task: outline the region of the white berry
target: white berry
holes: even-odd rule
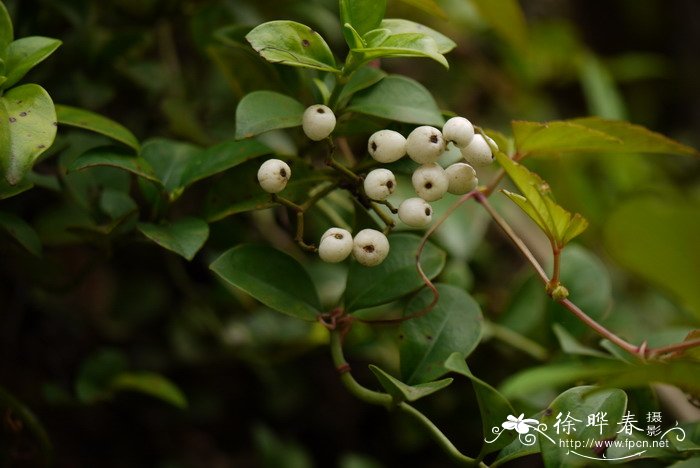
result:
[[[477,187],[478,181],[475,170],[469,164],[463,163],[456,163],[447,167],[445,171],[448,181],[448,192],[457,195],[462,195],[472,191]]]
[[[396,187],[396,180],[394,175],[390,170],[381,168],[379,169],[375,169],[368,173],[364,180],[364,191],[369,198],[373,200],[384,200],[390,196],[394,191]]]
[[[436,128],[429,126],[420,126],[413,130],[408,136],[406,146],[406,150],[410,158],[418,163],[423,164],[435,162],[445,149],[445,142],[442,133]]]
[[[357,233],[354,239],[353,246],[353,257],[362,265],[370,267],[378,265],[383,262],[389,252],[390,246],[387,238],[382,232],[371,229],[364,229]]]
[[[334,129],[336,124],[336,119],[331,109],[327,106],[318,104],[308,107],[303,114],[302,125],[303,130],[307,137],[315,141],[319,141],[324,139],[330,135]]]
[[[406,154],[406,138],[398,132],[391,130],[381,130],[374,133],[368,140],[368,153],[377,161],[383,163],[390,163],[398,160]]]
[[[326,262],[333,263],[341,262],[349,256],[353,249],[353,239],[351,233],[344,229],[335,227],[327,230],[322,236],[319,245],[319,255],[322,260]]]
[[[277,193],[283,190],[286,186],[291,176],[291,169],[284,161],[277,159],[269,159],[262,164],[258,170],[257,177],[260,185],[266,192],[273,193]]]
[[[417,195],[421,198],[427,201],[434,201],[442,198],[447,191],[449,183],[444,170],[439,164],[435,163],[425,164],[415,170],[412,176],[412,183]]]
[[[488,165],[493,161],[494,157],[491,148],[482,135],[476,134],[469,145],[460,149],[465,160],[471,165],[475,167],[480,167]],[[497,148],[497,146],[493,140],[486,136],[487,139]]]
[[[421,198],[415,197],[404,200],[400,205],[398,209],[398,215],[401,221],[407,225],[413,227],[423,227],[429,224],[432,218],[432,207],[424,200]]]
[[[448,120],[443,127],[443,136],[446,142],[452,141],[457,148],[463,148],[469,145],[474,136],[474,128],[470,121],[462,117],[453,117]]]

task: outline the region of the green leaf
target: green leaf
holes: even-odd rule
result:
[[[505,421],[508,415],[514,415],[515,411],[506,398],[498,392],[495,388],[472,374],[466,363],[463,354],[456,352],[451,354],[445,362],[444,366],[448,371],[456,373],[468,378],[472,382],[481,415],[483,435],[484,439],[490,440],[494,437],[492,429],[501,427],[501,423]],[[513,433],[503,433],[496,441],[484,445],[481,455],[487,454],[500,449],[509,444],[514,438]]]
[[[587,228],[588,222],[578,213],[573,215],[557,204],[553,199],[549,185],[536,174],[530,171],[524,166],[517,163],[501,152],[496,152],[496,159],[523,194],[523,196],[503,190],[504,194],[519,206],[529,217],[533,219],[553,243],[560,249]]]
[[[162,185],[169,194],[171,200],[177,199],[181,194],[184,188],[182,184],[183,175],[193,159],[199,157],[202,150],[198,147],[189,144],[167,139],[160,138],[156,138],[146,141],[141,149],[140,156],[149,163]]]
[[[262,303],[273,309],[291,316],[310,321],[315,320],[320,312],[320,303],[316,289],[308,274],[296,260],[284,253],[270,247],[245,244],[226,251],[209,267],[224,280],[249,294]]]
[[[181,390],[170,380],[160,374],[149,372],[124,372],[115,376],[109,384],[109,388],[112,392],[127,391],[132,391],[148,395],[161,400],[174,406],[183,409],[187,407],[187,401],[185,396]]]
[[[15,185],[21,181],[29,171],[39,156],[50,147],[54,140],[56,133],[56,115],[53,103],[47,92],[40,86],[33,84],[28,84],[11,89],[0,98],[0,167],[4,172],[5,178],[11,185]]]
[[[392,34],[401,34],[410,33],[426,35],[432,38],[435,42],[437,46],[437,52],[441,54],[448,53],[456,47],[456,43],[446,36],[422,24],[403,19],[385,19],[380,23],[380,28],[384,28],[390,30]]]
[[[111,381],[119,374],[127,370],[128,364],[126,357],[119,351],[112,349],[104,349],[93,354],[82,363],[75,386],[77,396],[80,401],[84,403],[92,403],[104,399],[109,398],[109,392],[108,388]]]
[[[421,242],[421,238],[411,234],[394,234],[389,237],[390,248],[389,255],[382,264],[374,267],[365,267],[356,262],[351,263],[348,274],[347,285],[345,293],[345,309],[351,312],[393,301],[420,288],[424,283],[416,269],[415,256]],[[438,275],[444,266],[446,254],[442,250],[428,242],[421,256],[421,264],[426,276],[431,279]]]
[[[137,227],[144,235],[161,246],[182,256],[187,260],[191,260],[207,240],[209,233],[209,227],[206,222],[198,218],[188,217],[163,225],[158,225],[147,223],[139,223]]]
[[[192,158],[183,173],[180,183],[183,187],[191,184],[197,181],[227,170],[237,166],[245,162],[263,155],[270,154],[271,150],[266,146],[259,142],[254,140],[245,140],[243,141],[229,141],[221,143],[206,149]]]
[[[4,51],[8,45],[12,42],[14,36],[13,33],[13,27],[11,18],[3,2],[0,0],[0,51]]]
[[[246,35],[246,39],[259,54],[268,61],[293,66],[309,68],[336,73],[341,73],[336,64],[332,52],[322,37],[310,27],[293,21],[278,20],[264,23],[258,26]]]
[[[26,178],[22,181],[16,185],[12,185],[4,178],[0,176],[0,200],[10,198],[26,191],[34,187],[34,183]],[[2,130],[8,130],[0,126],[0,142],[2,142]],[[0,120],[2,117],[2,108],[0,105]]]
[[[586,346],[581,343],[562,326],[556,322],[552,327],[563,352],[570,354],[596,357],[607,358],[611,357],[610,355],[598,350]]]
[[[352,96],[359,91],[363,90],[377,83],[386,77],[386,73],[381,70],[380,69],[368,66],[364,66],[355,71],[350,77],[348,81],[343,87],[337,100],[337,106],[341,108],[344,107]]]
[[[590,466],[590,460],[581,457],[600,458],[593,447],[588,446],[589,440],[602,441],[616,438],[619,427],[617,423],[621,421],[627,405],[627,395],[621,389],[601,389],[589,386],[573,387],[559,395],[549,406],[541,416],[540,422],[547,425],[543,432],[549,436],[555,443],[538,434],[539,443],[545,467]],[[606,424],[601,426],[592,425],[588,426],[588,415],[605,414]],[[565,435],[560,422],[566,419],[568,414],[577,421],[569,420],[575,429]],[[559,447],[559,440],[568,440],[581,447],[574,450],[570,447]],[[554,426],[559,420],[561,426]],[[576,452],[576,457],[572,451]]]
[[[696,150],[640,126],[628,122],[603,119],[596,117],[590,117],[563,121],[554,121],[542,123],[536,122],[517,121],[511,122],[517,150],[521,155],[532,154],[600,153],[645,153],[660,154],[699,155]]]
[[[443,19],[448,19],[448,16],[445,12],[435,0],[401,0],[402,2],[415,7],[429,14],[437,17]]]
[[[132,173],[143,178],[160,184],[160,180],[147,160],[133,155],[121,148],[106,146],[91,149],[76,158],[67,168],[68,172],[84,170],[88,168],[102,166],[119,168]]]
[[[372,47],[378,46],[382,43],[391,35],[391,30],[383,28],[378,28],[380,29],[375,29],[368,32],[363,36],[363,42],[365,46]]]
[[[441,128],[444,122],[442,115],[433,97],[425,87],[416,81],[399,75],[390,75],[371,87],[356,94],[350,103],[348,110],[360,113],[379,117],[390,120],[421,125],[433,125]]]
[[[12,42],[7,46],[5,65],[5,73],[6,79],[0,87],[0,89],[7,89],[19,81],[28,71],[51,55],[61,44],[60,40],[44,37],[34,36],[19,39]]]
[[[619,206],[610,216],[604,230],[604,237],[606,249],[619,264],[650,282],[670,292],[681,305],[693,313],[696,317],[700,317],[700,291],[697,280],[700,276],[700,252],[697,247],[700,236],[700,206],[678,199],[665,199],[646,197],[633,199]]]
[[[37,257],[41,257],[42,247],[40,240],[34,229],[22,219],[12,213],[0,212],[0,227],[16,240],[23,247],[29,252]]]
[[[236,112],[236,139],[248,138],[270,130],[300,126],[305,108],[301,103],[290,97],[280,93],[269,91],[256,91],[246,95],[239,103]]]
[[[527,47],[528,37],[527,25],[524,14],[519,4],[518,0],[472,0],[484,20],[492,26],[496,32],[514,47],[522,50]]]
[[[356,57],[355,60],[360,63],[363,63],[380,58],[401,57],[425,57],[433,59],[447,68],[450,68],[446,59],[439,51],[437,43],[433,38],[427,35],[418,33],[402,33],[390,35],[382,42],[371,47],[359,49],[352,49],[351,53]]]
[[[378,367],[374,365],[369,365],[370,370],[374,373],[382,387],[392,396],[395,402],[407,401],[412,402],[441,390],[451,384],[454,379],[448,378],[437,381],[429,382],[416,385],[408,385],[395,378]]]
[[[340,0],[339,4],[341,23],[344,24],[349,23],[361,37],[369,31],[377,28],[384,17],[387,4],[386,0]],[[350,38],[346,34],[346,41],[351,48],[354,47]]]
[[[140,151],[140,143],[130,130],[118,123],[106,117],[84,109],[63,105],[56,105],[57,120],[59,124],[83,129],[103,135],[126,145],[137,151]]]
[[[351,24],[345,23],[343,26],[343,34],[347,43],[351,49],[360,49],[366,47],[366,42],[358,32],[353,28]]]
[[[578,67],[579,69],[579,78],[588,104],[588,108],[592,114],[609,119],[622,119],[626,118],[625,104],[613,78],[608,70],[601,60],[593,54],[587,53],[583,53]]]
[[[480,307],[468,293],[461,289],[450,285],[438,284],[439,299],[436,305],[425,315],[402,322],[399,328],[401,368],[402,380],[411,385],[433,380],[442,376],[448,371],[444,364],[448,357],[456,352],[465,359],[477,346],[481,337],[483,319]],[[410,301],[404,313],[404,317],[421,311],[433,301],[433,291],[424,289]]]

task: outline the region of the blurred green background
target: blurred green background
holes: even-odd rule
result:
[[[105,238],[83,227],[99,193],[111,184],[129,187],[129,176],[107,169],[63,176],[61,192],[41,187],[0,203],[36,226],[45,248],[42,260],[28,256],[4,232],[0,232],[0,384],[38,415],[55,449],[56,467],[149,467],[339,467],[447,466],[443,454],[418,428],[396,415],[357,402],[341,387],[327,354],[325,329],[286,318],[217,283],[207,268],[217,254],[243,240],[275,240],[289,224],[278,211],[242,214],[211,225],[211,238],[191,263],[132,234]],[[548,120],[590,115],[632,121],[698,148],[700,141],[700,3],[692,0],[520,0],[436,0],[445,17],[415,6],[429,2],[391,0],[388,15],[424,22],[455,40],[459,46],[448,56],[450,71],[428,60],[390,59],[381,68],[415,78],[431,89],[440,106],[507,135],[511,119]],[[47,88],[56,103],[86,107],[124,124],[140,138],[166,137],[206,146],[233,137],[236,103],[250,90],[273,89],[297,96],[308,105],[315,101],[301,71],[265,63],[250,49],[233,41],[252,26],[273,19],[293,19],[316,27],[340,56],[345,53],[335,1],[161,0],[6,0],[18,36],[41,35],[62,39],[62,48],[26,78]],[[549,181],[560,204],[592,221],[580,244],[565,251],[563,278],[585,310],[631,341],[661,344],[680,340],[700,322],[700,166],[697,159],[678,156],[590,155],[530,160],[527,164]],[[474,206],[461,211],[436,239],[451,255],[442,280],[468,288],[481,304],[489,320],[532,339],[530,354],[498,339],[487,340],[468,360],[474,373],[493,384],[546,358],[556,362],[562,356],[550,323],[560,322],[583,342],[595,344],[597,339],[550,303],[517,254]],[[422,405],[466,453],[479,450],[482,429],[471,389],[462,382]],[[349,352],[359,379],[372,383],[366,361],[396,368],[395,329],[357,327],[349,338]],[[178,408],[181,396],[175,387],[161,392],[174,406],[137,392],[101,393],[100,374],[113,367],[166,375],[188,399],[187,409]],[[36,434],[9,413],[0,414],[0,466],[36,467],[42,457]],[[49,155],[36,168],[37,173],[51,175],[86,149],[106,142],[100,137],[77,131],[61,131]],[[326,305],[332,306],[343,286],[343,268],[309,263]],[[548,244],[515,206],[495,195],[494,201],[544,258]],[[171,209],[184,213],[199,210],[213,186],[207,181],[194,187]],[[548,389],[518,404],[525,412],[557,394]],[[361,149],[368,135],[358,135],[350,144]],[[537,460],[525,460],[520,466],[537,466]]]

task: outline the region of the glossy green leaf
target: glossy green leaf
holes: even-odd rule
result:
[[[236,112],[236,139],[248,138],[270,130],[300,126],[305,108],[299,101],[280,93],[269,91],[256,91],[246,95],[239,103]]]
[[[56,105],[57,120],[59,124],[83,129],[103,135],[139,151],[140,147],[139,142],[132,132],[122,125],[106,117],[84,109],[63,105]]]
[[[149,223],[139,223],[137,227],[144,235],[161,246],[182,256],[188,260],[192,260],[194,256],[205,243],[209,234],[209,227],[206,222],[198,218],[189,217],[162,225],[158,225]]]
[[[370,31],[366,33],[363,37],[363,44],[368,47],[375,47],[379,45],[385,41],[391,34],[391,30],[384,28],[379,28]]]
[[[355,57],[358,62],[363,63],[380,58],[401,57],[425,57],[433,59],[445,67],[450,68],[446,59],[439,51],[437,44],[433,38],[427,35],[419,33],[401,33],[390,35],[382,42],[371,47],[360,49],[352,49],[351,52]]]
[[[518,0],[471,0],[475,5],[479,12],[486,22],[490,24],[499,35],[514,47],[520,49],[526,48],[528,40],[528,35],[527,26],[523,12],[519,4]]]
[[[555,443],[538,434],[539,443],[545,466],[550,467],[590,466],[591,462],[587,457],[600,458],[593,447],[588,446],[590,440],[600,441],[616,438],[619,427],[617,423],[621,421],[627,407],[627,395],[621,389],[601,389],[589,386],[573,387],[559,395],[549,406],[540,418],[540,422],[548,425],[544,431]],[[588,425],[588,416],[605,413],[606,425]],[[564,421],[568,414],[578,421],[569,420],[575,429],[566,434],[561,424],[556,427],[557,421]],[[568,447],[559,447],[559,440],[570,440],[573,444],[579,443],[582,447],[575,449]]]
[[[253,48],[264,58],[270,62],[315,69],[337,73],[341,72],[336,66],[335,60],[329,47],[322,37],[310,27],[293,21],[279,20],[264,23],[258,26],[245,36]]]
[[[423,316],[402,322],[399,328],[401,368],[402,380],[411,385],[437,379],[449,371],[444,364],[453,353],[457,353],[464,359],[477,347],[481,337],[483,319],[480,307],[466,291],[450,285],[438,284],[439,300],[432,310]],[[404,317],[421,311],[433,301],[433,291],[424,289],[410,301],[404,313]]]
[[[389,254],[383,263],[374,267],[365,267],[356,262],[351,263],[349,270],[345,295],[345,309],[351,312],[393,301],[420,288],[424,283],[416,268],[415,256],[421,241],[420,237],[409,234],[394,234],[389,236],[390,250]],[[428,242],[425,247],[421,256],[421,265],[426,275],[431,279],[438,275],[445,263],[445,252]]]
[[[199,153],[190,160],[182,175],[180,183],[183,186],[187,186],[197,181],[230,169],[257,157],[271,153],[270,148],[255,140],[245,140],[243,141],[227,141],[211,147]]]
[[[23,247],[29,252],[38,257],[41,257],[42,247],[40,240],[34,229],[25,221],[19,217],[11,213],[4,212],[0,212],[0,229],[5,231],[11,236]]]
[[[13,27],[11,18],[3,2],[0,0],[0,50],[4,50],[12,41],[14,37],[13,32]]]
[[[631,199],[624,203],[610,215],[604,231],[604,237],[607,250],[617,262],[646,280],[670,292],[686,308],[700,318],[700,291],[697,280],[700,276],[700,251],[697,247],[700,236],[700,206],[681,200],[671,200],[653,197]]]
[[[124,372],[115,376],[110,382],[109,387],[112,392],[127,391],[131,391],[145,394],[163,401],[179,408],[187,408],[187,399],[181,390],[170,380],[160,374],[149,372]]]
[[[348,81],[343,87],[337,100],[338,107],[344,107],[352,96],[359,91],[363,90],[377,83],[386,77],[386,73],[381,70],[380,69],[368,66],[364,66],[355,71],[350,77]]]
[[[362,36],[369,31],[377,28],[384,17],[387,4],[386,0],[340,0],[339,4],[341,23],[344,24],[349,23],[358,34]],[[352,43],[346,35],[346,41],[352,48]]]
[[[445,12],[435,0],[401,0],[402,2],[415,7],[429,14],[437,17],[443,19],[447,19],[448,15]]]
[[[56,115],[53,103],[47,92],[40,86],[33,84],[27,84],[8,90],[0,99],[0,167],[3,171],[5,179],[12,185],[19,183],[30,170],[39,156],[50,147],[54,140],[56,133]]]
[[[160,180],[151,166],[145,159],[132,155],[126,150],[114,147],[98,147],[87,151],[75,159],[68,168],[68,172],[84,170],[88,168],[102,166],[113,167],[125,170],[145,179],[158,183],[160,183]]]
[[[245,244],[226,251],[209,267],[224,280],[249,294],[262,303],[273,309],[291,316],[311,321],[315,320],[320,312],[320,304],[316,289],[307,272],[295,259],[271,247]]]
[[[146,141],[142,146],[140,156],[148,162],[163,186],[170,195],[171,200],[178,199],[184,188],[182,184],[183,175],[193,159],[199,157],[202,150],[198,147],[189,144],[167,139],[157,138]]]
[[[5,60],[5,73],[6,79],[0,87],[0,89],[8,89],[19,81],[28,71],[51,55],[61,44],[60,40],[44,37],[34,36],[19,39],[12,42],[8,45]]]
[[[549,185],[536,174],[530,171],[524,166],[517,163],[501,152],[496,152],[496,159],[523,194],[519,195],[503,190],[504,194],[519,206],[529,217],[533,219],[548,237],[557,247],[562,248],[569,242],[584,231],[589,223],[578,213],[573,215],[556,203],[553,199]]]
[[[369,365],[370,370],[374,373],[382,387],[392,396],[395,402],[407,401],[411,402],[432,394],[446,387],[452,383],[453,379],[449,378],[415,385],[408,385],[395,378],[375,365]]]
[[[412,79],[397,75],[390,75],[371,87],[356,94],[350,102],[348,110],[396,121],[421,125],[433,125],[441,128],[444,122],[441,112],[431,94],[423,85]]]
[[[456,47],[456,43],[446,36],[422,24],[403,19],[385,19],[380,23],[380,28],[384,28],[390,30],[392,34],[401,34],[410,33],[426,35],[432,38],[435,42],[437,46],[437,52],[441,54],[448,53]]]
[[[505,421],[508,415],[514,415],[515,411],[506,398],[498,392],[495,388],[472,374],[465,361],[464,357],[461,353],[457,352],[450,355],[443,365],[448,371],[457,373],[469,379],[472,383],[478,404],[481,416],[483,435],[484,439],[491,440],[494,438],[492,428],[501,428],[501,423]],[[495,442],[484,444],[481,454],[484,455],[500,449],[509,444],[514,438],[513,433],[504,433]]]
[[[351,24],[345,23],[343,26],[343,34],[347,43],[351,49],[360,49],[365,47],[366,43],[362,36],[353,28]]]
[[[530,154],[600,153],[645,153],[691,155],[698,155],[697,150],[677,142],[660,134],[649,130],[641,126],[622,121],[602,119],[597,117],[589,117],[564,121],[538,122],[514,121],[512,125],[517,150],[521,155]]]

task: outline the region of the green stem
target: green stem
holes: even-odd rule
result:
[[[386,227],[385,231],[389,231],[395,227],[395,223],[391,216],[387,214],[381,209],[380,205],[373,201],[370,204],[371,208],[380,218]]]
[[[326,161],[326,164],[333,168],[350,179],[357,183],[362,183],[362,178],[360,177],[351,170],[339,162],[334,159],[331,155]]]
[[[348,391],[364,402],[385,407],[390,410],[394,405],[394,400],[389,394],[378,392],[365,388],[354,379],[350,372],[350,367],[345,358],[342,347],[342,335],[341,330],[331,330],[330,345],[333,362],[340,374],[341,381]],[[404,401],[395,406],[401,411],[409,415],[419,422],[430,434],[447,454],[457,462],[467,466],[475,466],[486,467],[488,466],[461,453],[447,437],[428,417]]]

